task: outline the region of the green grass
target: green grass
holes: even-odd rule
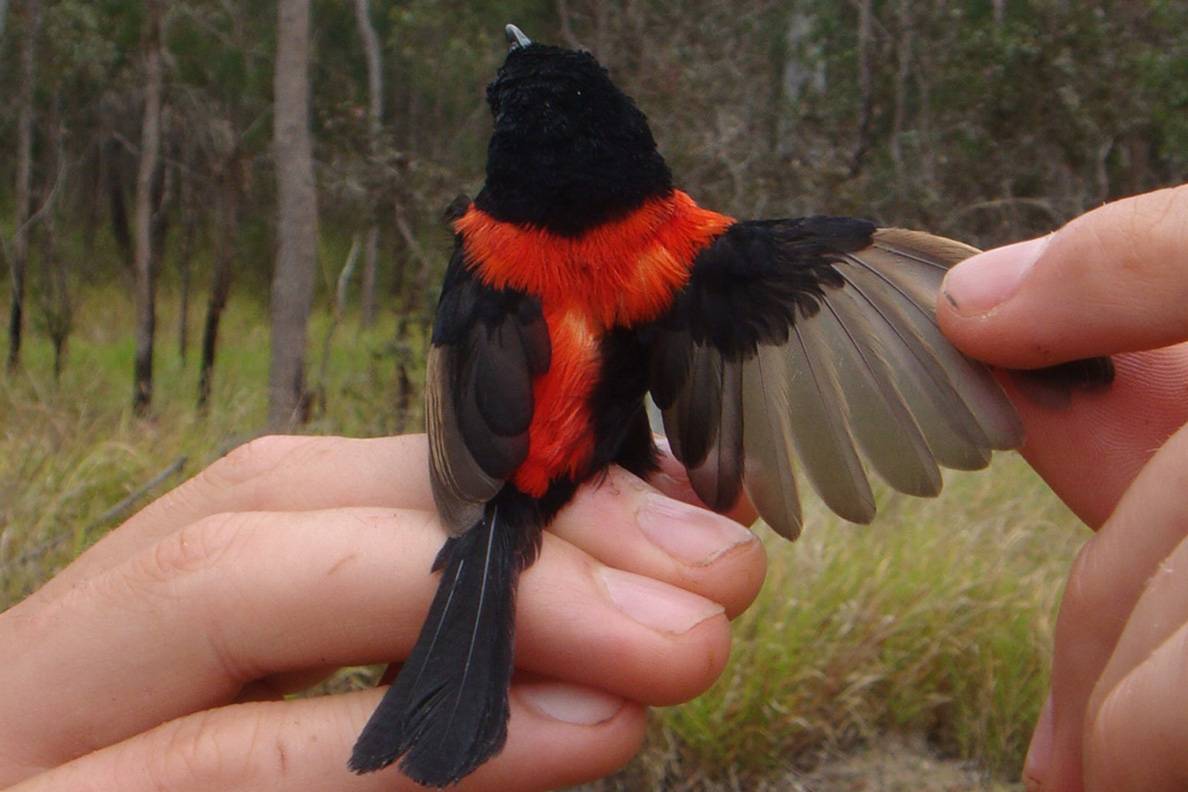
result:
[[[951,475],[940,499],[923,502],[880,491],[880,517],[871,528],[845,525],[810,499],[806,536],[793,545],[772,538],[770,573],[758,603],[736,623],[733,659],[719,683],[699,701],[658,712],[648,748],[615,783],[620,788],[718,788],[717,781],[747,788],[890,731],[924,735],[936,751],[971,760],[1000,778],[1016,777],[1045,688],[1054,609],[1068,565],[1083,536],[1075,520],[1017,457],[1001,454],[987,473]],[[144,421],[130,415],[131,308],[125,294],[100,290],[80,302],[64,380],[53,383],[49,343],[31,337],[23,370],[0,383],[0,608],[23,597],[109,528],[98,517],[181,455],[189,460],[183,476],[192,473],[264,425],[268,335],[263,310],[254,303],[234,300],[226,313],[212,408],[206,417],[195,414],[196,349],[185,367],[176,357],[175,305],[166,294],[161,311],[153,417]],[[419,415],[395,416],[392,399],[394,380],[393,317],[385,317],[376,328],[362,333],[352,317],[338,329],[327,376],[325,409],[307,428],[307,432],[375,435],[419,427]],[[321,312],[311,332],[310,380],[317,378],[327,317]],[[180,480],[179,475],[157,489],[154,496]]]

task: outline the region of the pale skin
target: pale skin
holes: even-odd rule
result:
[[[1036,728],[1024,773],[1030,791],[1183,790],[1188,780],[1188,426],[1188,185],[1108,204],[1077,219],[1048,239],[998,249],[959,266],[949,274],[945,287],[961,310],[942,297],[938,311],[943,330],[965,352],[1004,367],[1034,367],[1092,355],[1115,354],[1119,378],[1107,394],[1076,397],[1067,409],[1047,409],[1013,393],[1027,426],[1026,458],[1066,502],[1097,532],[1083,546],[1070,575],[1057,626],[1050,701]],[[1039,257],[1009,297],[1011,275],[1040,249]]]
[[[339,666],[382,661],[408,653],[434,588],[427,569],[444,536],[431,508],[422,436],[379,439],[265,437],[234,452],[119,527],[0,620],[0,785],[19,791],[416,789],[391,770],[361,778],[345,773],[345,756],[380,694],[375,690],[303,700],[281,700]],[[964,313],[942,298],[941,326],[966,352],[1003,366],[1031,367],[1097,354],[1118,354],[1118,381],[1107,395],[1079,396],[1064,410],[1036,404],[1006,382],[1027,426],[1026,457],[1080,516],[1097,529],[1074,568],[1057,630],[1052,705],[1037,729],[1026,773],[1043,790],[1180,790],[1188,780],[1188,576],[1176,573],[1188,564],[1188,344],[1188,294],[1188,191],[1180,187],[1121,202],[1090,213],[1056,234],[1011,298],[988,308],[988,283],[1003,283],[1027,251],[1022,245],[991,251],[954,270],[945,286]],[[507,749],[461,784],[459,789],[553,789],[606,775],[630,759],[643,740],[645,706],[685,701],[705,691],[721,671],[730,645],[728,618],[746,609],[760,588],[765,567],[763,547],[739,526],[754,517],[744,505],[730,520],[682,504],[695,500],[671,460],[650,485],[616,469],[600,487],[587,487],[553,524],[539,560],[522,578],[518,606],[517,671]]]
[[[20,790],[368,790],[419,789],[392,769],[360,778],[346,772],[346,757],[382,690],[286,701],[282,694],[307,687],[336,667],[402,657],[411,649],[435,586],[427,571],[444,536],[432,508],[423,435],[369,440],[272,436],[241,447],[115,530],[25,601],[0,616],[0,786]],[[761,544],[739,523],[662,495],[690,498],[687,484],[661,473],[653,486],[616,469],[600,487],[585,489],[546,533],[540,559],[521,579],[510,736],[505,751],[465,780],[460,789],[551,789],[605,776],[638,752],[645,730],[645,706],[686,701],[707,689],[724,667],[730,641],[728,618],[746,608],[761,587],[766,562]]]

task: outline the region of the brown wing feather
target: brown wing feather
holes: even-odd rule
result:
[[[426,413],[430,452],[430,478],[436,506],[446,528],[455,534],[467,531],[481,520],[484,504],[496,495],[528,454],[528,429],[533,415],[532,379],[549,369],[551,345],[537,299],[513,290],[496,290],[482,284],[464,264],[460,243],[448,268],[436,316],[426,375]]]
[[[933,305],[945,270],[977,250],[958,242],[915,231],[880,228],[849,218],[808,218],[801,220],[738,224],[698,257],[689,285],[664,323],[653,352],[652,385],[676,454],[689,467],[695,490],[709,505],[723,509],[725,496],[745,488],[763,517],[780,533],[793,539],[800,529],[800,506],[792,476],[796,457],[805,476],[831,509],[852,522],[869,522],[876,509],[862,459],[894,488],[918,496],[936,495],[942,485],[937,465],[970,469],[985,466],[992,449],[1017,447],[1023,437],[1018,417],[985,367],[964,357],[946,342],[936,325]],[[740,387],[726,388],[725,372],[741,365]],[[730,464],[736,436],[741,446],[741,464]]]

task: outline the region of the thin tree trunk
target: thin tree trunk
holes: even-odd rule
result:
[[[20,60],[20,83],[18,91],[18,108],[14,229],[10,273],[12,283],[7,364],[9,371],[19,366],[24,319],[24,305],[29,246],[28,226],[31,196],[33,120],[33,107],[36,72],[36,44],[41,22],[40,0],[25,0],[25,34],[21,37]]]
[[[200,412],[208,408],[212,387],[213,375],[221,316],[228,300],[238,240],[239,214],[239,161],[234,157],[222,171],[219,188],[218,229],[216,237],[215,266],[204,326],[201,355],[198,398],[197,403]]]
[[[181,248],[178,254],[179,286],[178,348],[180,362],[184,368],[187,361],[189,337],[189,324],[188,320],[191,286],[192,264],[197,234],[197,207],[194,198],[194,186],[192,177],[184,173],[180,177],[180,209],[183,214],[183,232]]]
[[[900,0],[898,7],[899,32],[897,43],[897,68],[895,90],[893,125],[891,140],[891,155],[894,167],[899,201],[904,202],[908,193],[907,171],[903,147],[903,140],[907,118],[907,97],[911,66],[913,26],[910,0]],[[902,213],[902,208],[897,208],[897,212]]]
[[[858,82],[860,98],[860,111],[858,141],[851,162],[851,176],[856,175],[861,169],[872,142],[873,96],[872,58],[871,53],[873,30],[873,0],[860,0],[857,38]]]
[[[134,258],[132,235],[129,225],[124,183],[123,153],[115,139],[110,139],[103,144],[106,151],[106,170],[109,205],[109,213],[112,235],[120,249],[124,262],[131,262]]]
[[[153,190],[160,146],[162,75],[161,48],[162,44],[163,0],[146,0],[147,13],[144,46],[145,103],[141,135],[135,211],[135,245],[134,258],[136,315],[133,408],[138,415],[146,414],[151,404],[153,383],[153,351],[155,327],[155,286],[153,252]]]
[[[42,244],[42,271],[45,276],[44,318],[54,353],[54,380],[59,383],[64,366],[68,340],[73,327],[73,315],[69,290],[69,266],[67,257],[62,255],[58,245],[56,220],[57,198],[66,168],[66,157],[60,115],[60,97],[56,97],[46,126],[48,141],[56,159],[52,170],[57,172],[54,183],[46,186],[47,195],[39,214],[42,218],[39,224]],[[47,166],[46,173],[52,172]]]
[[[369,0],[355,0],[355,14],[367,63],[369,102],[368,120],[369,152],[373,168],[378,170],[380,164],[383,103],[383,85],[381,52],[376,34],[370,18]],[[362,276],[362,323],[366,328],[375,322],[377,268],[379,229],[375,206],[378,202],[378,196],[373,195],[364,253],[364,264]]]
[[[309,123],[310,88],[309,84],[310,0],[278,0],[278,25],[274,88],[274,156],[278,181],[277,255],[271,290],[271,345],[269,426],[280,429],[302,420],[306,405],[305,361],[309,318],[315,282],[317,225],[317,201]]]
[[[54,214],[51,210],[46,216],[39,229],[42,242],[42,263],[47,283],[45,318],[54,354],[53,370],[55,382],[59,382],[64,367],[67,344],[72,327],[70,298],[68,288],[68,266],[66,258],[58,250]]]

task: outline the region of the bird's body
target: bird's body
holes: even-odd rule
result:
[[[655,469],[658,455],[644,405],[648,392],[661,410],[674,455],[687,467],[695,491],[710,507],[725,512],[745,491],[769,526],[794,539],[802,519],[794,472],[798,466],[829,507],[849,520],[868,523],[875,511],[863,460],[897,490],[934,496],[942,485],[938,465],[973,470],[987,465],[992,449],[1016,447],[1022,437],[1018,419],[989,373],[951,348],[935,326],[933,302],[944,271],[975,249],[949,240],[843,217],[740,221],[700,206],[674,184],[642,114],[591,55],[533,44],[510,27],[513,48],[487,94],[495,121],[483,191],[452,214],[455,244],[435,318],[426,376],[431,479],[439,515],[450,535],[434,564],[442,579],[417,645],[355,746],[349,767],[365,773],[394,763],[419,783],[441,787],[458,781],[503,748],[514,650],[514,591],[519,572],[535,560],[541,532],[580,486],[616,463],[642,476]]]
[[[640,368],[647,362],[635,336],[669,310],[677,293],[687,284],[696,254],[734,222],[732,218],[698,207],[688,195],[676,190],[649,200],[626,215],[579,236],[568,236],[496,219],[472,205],[454,224],[466,260],[476,278],[493,289],[513,289],[538,299],[552,352],[549,370],[533,379],[533,411],[527,454],[508,481],[523,492],[540,498],[556,480],[582,481],[616,461],[638,471],[644,460],[619,459],[618,451],[626,432],[650,432],[642,412],[647,383]]]

